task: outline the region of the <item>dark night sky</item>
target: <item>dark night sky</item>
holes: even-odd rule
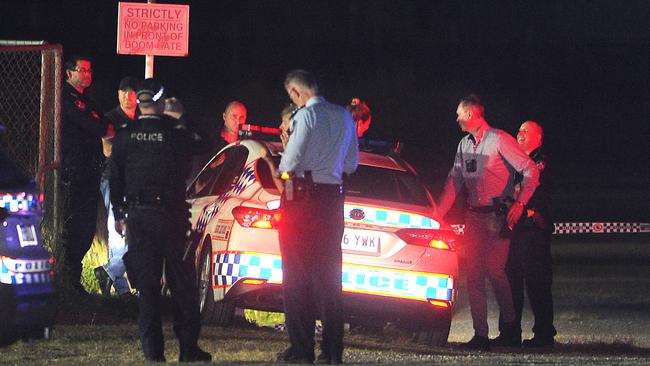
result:
[[[325,97],[343,105],[353,96],[360,96],[373,110],[373,133],[406,142],[404,156],[415,165],[437,196],[462,134],[454,120],[458,98],[472,91],[481,95],[486,105],[487,120],[493,125],[514,134],[522,120],[535,119],[546,128],[545,145],[552,161],[548,173],[553,182],[556,219],[570,221],[614,220],[647,222],[650,218],[650,175],[648,168],[650,93],[650,26],[650,1],[521,1],[495,6],[493,1],[272,1],[268,0],[194,1],[157,1],[190,5],[190,57],[156,57],[156,74],[184,103],[193,117],[206,125],[219,125],[224,104],[233,99],[241,99],[249,108],[249,120],[274,126],[287,99],[281,83],[288,69],[305,68],[319,76]],[[0,39],[42,39],[63,45],[65,55],[82,52],[95,57],[93,95],[106,110],[116,103],[114,95],[118,80],[126,74],[143,75],[144,57],[115,54],[117,1],[1,1]]]

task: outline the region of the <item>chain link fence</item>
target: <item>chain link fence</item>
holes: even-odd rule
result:
[[[58,174],[57,168],[60,160],[60,143],[62,63],[63,51],[61,45],[48,45],[41,41],[8,41],[0,40],[0,122],[5,128],[0,140],[3,149],[23,170],[25,174],[36,180],[45,198],[44,202],[45,214],[41,227],[45,243],[51,250],[55,260],[55,269],[61,262],[62,251],[57,246],[61,244],[60,219],[60,200]]]
[[[58,160],[57,144],[59,127],[59,102],[60,92],[62,48],[57,45],[29,45],[8,41],[0,41],[0,122],[4,125],[5,131],[2,143],[6,152],[22,167],[26,174],[36,179],[47,165]]]

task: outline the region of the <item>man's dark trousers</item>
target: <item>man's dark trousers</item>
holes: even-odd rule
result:
[[[80,282],[82,269],[82,260],[91,246],[95,235],[100,193],[99,189],[100,175],[98,171],[87,170],[83,172],[67,173],[64,182],[65,215],[63,228],[65,239],[65,263],[73,286],[81,288]]]
[[[200,332],[200,315],[198,309],[198,289],[193,259],[182,260],[184,248],[185,233],[189,225],[186,212],[177,212],[156,207],[137,207],[129,210],[127,222],[127,241],[130,246],[124,258],[127,270],[139,292],[139,331],[144,354],[149,359],[157,359],[164,355],[161,313],[161,279],[164,260],[166,281],[172,293],[174,322],[174,332],[179,340],[181,354],[194,351]]]
[[[551,288],[552,284],[552,260],[550,246],[550,234],[537,227],[521,226],[515,230],[510,249],[506,270],[512,291],[517,324],[521,325],[522,312],[524,301],[524,288],[525,288],[535,319],[535,324],[533,328],[536,337],[551,338],[557,333],[553,325],[553,305]]]
[[[280,228],[280,242],[283,266],[283,290],[285,314],[292,354],[296,359],[314,360],[314,335],[315,319],[320,318],[323,325],[323,340],[321,346],[324,355],[333,360],[340,360],[343,352],[342,273],[342,260],[341,241],[344,227],[343,218],[343,197],[337,185],[316,185],[307,199],[299,201],[288,201],[283,198]]]

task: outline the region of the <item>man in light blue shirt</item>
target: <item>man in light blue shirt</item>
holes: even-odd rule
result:
[[[290,129],[290,136],[279,167],[283,178],[290,177],[295,184],[304,188],[305,194],[290,195],[286,186],[281,204],[282,216],[279,232],[283,266],[283,291],[286,322],[291,346],[279,355],[278,360],[289,363],[312,363],[314,359],[314,328],[316,319],[320,318],[323,324],[323,339],[318,362],[334,364],[342,363],[343,341],[342,289],[342,262],[341,241],[344,227],[343,218],[343,174],[351,174],[356,170],[358,163],[358,144],[355,126],[351,115],[345,108],[328,102],[318,94],[318,86],[312,74],[303,70],[294,70],[287,75],[284,85],[289,96],[295,105],[302,108],[292,118]]]
[[[446,214],[463,188],[467,191],[467,210],[465,218],[465,232],[463,240],[466,254],[468,293],[475,334],[471,341],[461,344],[463,348],[478,350],[489,350],[490,346],[487,313],[486,278],[490,281],[496,297],[503,322],[498,346],[521,346],[521,328],[516,324],[511,289],[505,270],[510,243],[509,233],[521,216],[525,206],[539,184],[539,172],[534,161],[519,148],[515,139],[504,131],[491,127],[484,118],[484,106],[477,96],[471,95],[462,99],[457,108],[457,121],[461,129],[468,133],[459,143],[454,162],[439,200],[438,210],[442,217]],[[522,180],[519,192],[515,192],[514,181],[515,173],[520,173]],[[514,203],[508,208],[503,204],[507,198],[514,199]]]

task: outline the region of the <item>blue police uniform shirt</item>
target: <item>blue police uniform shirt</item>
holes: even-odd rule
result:
[[[475,143],[472,135],[468,134],[459,142],[453,166],[449,173],[439,201],[438,210],[441,215],[446,214],[464,185],[467,190],[467,205],[472,206],[487,206],[495,204],[494,200],[506,197],[513,197],[524,205],[528,203],[530,198],[539,184],[539,171],[533,160],[520,149],[515,139],[503,130],[486,126],[483,137],[479,142]],[[518,172],[522,177],[520,193],[515,194],[514,183],[514,176]]]
[[[279,166],[280,172],[293,172],[299,177],[304,177],[304,171],[311,171],[314,183],[327,184],[342,184],[342,173],[351,174],[356,170],[359,158],[357,134],[352,116],[345,108],[328,102],[322,96],[313,96],[306,102],[305,107],[298,111],[291,121],[291,134]]]

